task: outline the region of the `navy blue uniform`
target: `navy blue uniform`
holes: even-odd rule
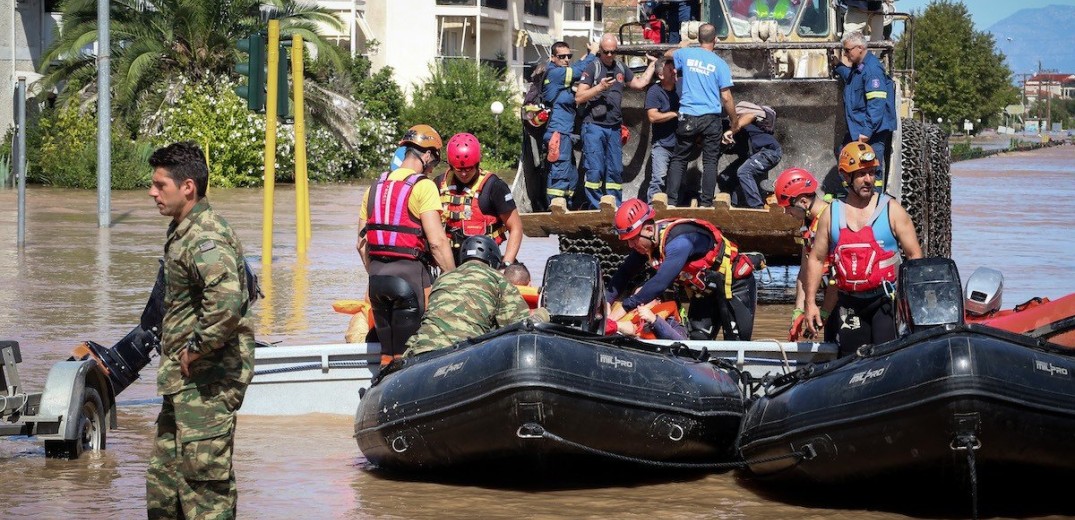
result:
[[[838,66],[836,71],[845,82],[844,93],[845,110],[849,136],[845,139],[845,143],[858,139],[860,135],[866,136],[879,161],[881,173],[886,170],[886,154],[890,146],[892,133],[897,127],[897,119],[895,105],[895,83],[886,73],[880,61],[874,54],[867,52],[862,63],[856,67]]]
[[[573,162],[573,151],[571,135],[574,131],[576,105],[571,85],[581,75],[585,67],[595,60],[595,55],[589,54],[569,67],[561,67],[549,61],[542,92],[542,99],[545,105],[551,108],[551,113],[543,139],[547,149],[554,132],[561,133],[558,159],[550,163],[546,194],[549,202],[556,197],[563,197],[569,200],[573,197],[578,174]]]

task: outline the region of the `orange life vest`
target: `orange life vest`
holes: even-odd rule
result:
[[[630,320],[633,324],[637,332],[637,336],[642,339],[657,339],[653,331],[651,326],[643,321],[636,308],[626,314],[621,320]],[[651,311],[659,318],[668,318],[674,315],[678,320],[679,309],[676,301],[664,301],[652,306]]]
[[[732,279],[743,279],[753,274],[753,265],[748,257],[739,255],[737,246],[722,235],[721,230],[708,221],[692,219],[663,219],[656,222],[655,241],[657,245],[657,258],[650,257],[651,265],[657,270],[665,257],[665,248],[672,229],[685,224],[692,224],[707,230],[714,239],[714,247],[703,256],[687,263],[678,275],[677,282],[692,292],[705,294],[715,289],[708,284],[706,275],[708,271],[718,271],[723,277],[724,294],[729,300],[732,296]]]
[[[457,183],[451,182],[454,177],[450,169],[442,178],[440,189],[441,200],[444,210],[442,217],[449,240],[453,242],[453,247],[458,247],[466,236],[489,235],[499,246],[505,239],[506,227],[498,215],[486,215],[481,212],[479,201],[481,191],[489,181],[496,178],[495,174],[479,171],[477,180],[470,186],[463,187],[459,192]]]

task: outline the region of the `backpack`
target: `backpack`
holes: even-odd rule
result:
[[[523,105],[543,105],[542,91],[547,71],[547,63],[539,63],[532,71],[530,79],[530,85],[523,98]]]
[[[736,104],[737,113],[751,113],[755,115],[755,119],[754,124],[767,133],[774,134],[777,117],[776,111],[771,107],[767,105],[760,105],[745,101],[741,101]]]

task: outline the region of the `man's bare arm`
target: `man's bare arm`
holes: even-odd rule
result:
[[[420,216],[423,230],[431,253],[434,259],[443,272],[448,272],[455,268],[455,264],[450,245],[445,232],[440,212],[431,210],[422,213]]]

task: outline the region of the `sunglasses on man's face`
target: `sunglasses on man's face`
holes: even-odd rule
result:
[[[562,59],[571,59],[573,56],[573,54],[559,54],[555,56],[557,57],[555,58]]]
[[[603,55],[610,56],[614,54],[616,52],[613,50],[600,50],[597,54]]]

